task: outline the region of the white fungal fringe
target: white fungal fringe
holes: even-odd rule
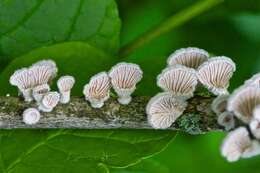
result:
[[[75,80],[73,76],[65,75],[67,76],[64,76],[60,77],[58,81],[57,80],[57,84],[60,94],[60,103],[65,104],[69,102],[70,100],[70,95],[72,87],[74,86]]]
[[[254,119],[258,120],[260,123],[260,105],[258,105],[254,108],[253,113],[253,115]]]
[[[235,126],[235,122],[234,115],[232,113],[228,112],[224,112],[220,114],[219,115],[217,120],[218,122],[218,124],[224,127],[226,131],[228,131],[234,128]]]
[[[23,121],[25,124],[32,125],[37,123],[40,119],[40,113],[37,109],[33,108],[29,108],[25,110],[22,115],[23,117]]]
[[[31,73],[25,67],[14,72],[14,74],[10,77],[9,81],[11,85],[16,86],[18,87],[19,91],[20,92],[21,92],[25,100],[25,101],[29,102],[33,100],[32,95],[32,88],[34,84],[32,78]]]
[[[230,97],[228,100],[228,105],[227,107],[228,111],[233,112],[237,118],[238,118],[244,122],[245,123],[249,123],[251,120],[253,116],[253,111],[257,105],[260,105],[260,88],[255,86],[242,86],[234,91],[234,92]]]
[[[197,82],[196,72],[194,69],[188,68],[184,66],[179,65],[175,65],[177,66],[170,67],[163,70],[157,77],[157,85],[165,91],[167,92],[171,92],[174,96],[181,97],[185,99],[189,99],[189,98],[193,97],[193,94],[196,88]]]
[[[251,148],[252,146],[252,142],[249,136],[249,134],[246,128],[244,127],[240,127],[230,132],[229,133],[224,140],[224,141],[221,147],[221,152],[224,157],[226,157],[229,162],[233,162],[238,160],[239,158],[243,156],[244,152]]]
[[[46,94],[43,98],[38,107],[38,109],[44,112],[51,112],[53,109],[58,103],[60,99],[60,94],[57,92],[50,92]]]
[[[118,63],[117,65],[113,66],[109,73],[109,77],[111,78],[111,81],[113,88],[118,95],[119,96],[118,101],[120,103],[126,105],[130,103],[131,101],[131,95],[134,91],[136,88],[136,84],[142,79],[143,73],[140,67],[136,64],[121,62],[123,63]]]
[[[208,52],[202,49],[201,49],[194,47],[190,47],[186,48],[182,48],[177,50],[169,56],[167,62],[169,66],[174,66],[178,64],[181,65],[191,68],[197,69],[202,63],[208,60],[209,56]]]
[[[227,107],[227,101],[229,97],[229,95],[219,95],[221,96],[217,96],[213,101],[211,105],[211,107],[214,113],[216,113],[218,115],[226,111]]]
[[[104,104],[105,101],[109,99],[110,95],[110,90],[111,86],[110,79],[107,73],[105,72],[101,72],[91,77],[89,83],[84,86],[83,93],[85,95],[85,99],[90,102],[91,106],[94,108],[101,108]]]
[[[149,103],[147,104],[146,111],[148,117],[148,121],[151,126],[156,129],[164,129],[170,127],[173,122],[175,122],[176,119],[181,116],[186,108],[187,104],[187,102],[181,99],[175,97],[170,93],[164,92],[166,93],[160,93],[150,99]]]
[[[221,57],[217,57],[211,58],[206,62],[199,66],[197,75],[200,82],[214,94],[217,95],[224,95],[228,94],[229,81],[231,78],[236,69],[235,63],[229,58],[224,56],[219,56]]]
[[[253,119],[253,121],[252,119],[249,125],[250,129],[252,133],[255,137],[255,138],[260,139],[260,122],[257,120]]]
[[[44,96],[45,95],[50,91],[50,88],[48,84],[42,84],[44,85],[40,85],[33,88],[33,90],[32,94],[35,101],[40,102]]]

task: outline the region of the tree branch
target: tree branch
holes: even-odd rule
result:
[[[211,8],[224,1],[225,0],[200,0],[200,1],[191,6],[186,9],[183,10],[178,13],[171,16],[157,26],[157,27],[153,28],[142,35],[128,44],[121,48],[119,56],[122,58],[126,57],[136,50],[152,40],[164,34],[169,32],[175,28],[185,23],[191,19],[199,15],[205,11],[210,9]]]
[[[0,97],[0,128],[4,129],[25,128],[69,128],[92,129],[152,129],[152,127],[148,124],[145,112],[145,107],[150,97],[134,97],[132,102],[126,106],[118,104],[117,100],[112,98],[108,101],[106,103],[104,107],[100,109],[94,109],[83,98],[75,97],[72,98],[69,104],[65,105],[59,104],[51,113],[41,113],[41,120],[35,125],[27,125],[22,122],[22,113],[26,108],[38,106],[34,103],[27,103],[15,97]],[[217,124],[216,115],[211,110],[210,105],[213,98],[209,97],[196,96],[189,100],[189,105],[184,113],[170,129],[175,130],[180,130],[192,134],[198,134],[221,129]]]

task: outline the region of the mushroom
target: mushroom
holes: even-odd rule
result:
[[[259,87],[260,87],[260,73],[258,73],[254,75],[249,79],[245,81],[245,85],[255,85]]]
[[[164,129],[170,127],[175,120],[182,115],[187,105],[186,101],[183,100],[175,97],[170,93],[166,92],[162,93],[160,93],[155,96],[151,98],[146,107],[146,111],[148,118],[148,122],[153,128],[158,129]]]
[[[258,105],[254,108],[253,113],[253,115],[254,119],[255,119],[260,122],[260,105]]]
[[[228,131],[234,128],[235,126],[235,122],[234,115],[232,113],[228,112],[224,112],[220,114],[219,115],[217,120],[218,122],[218,124],[224,127],[226,131]]]
[[[60,77],[58,81],[57,80],[57,84],[60,94],[60,102],[63,104],[65,104],[69,102],[70,100],[70,95],[72,87],[74,86],[75,80],[73,76],[67,76],[69,75]]]
[[[104,104],[105,101],[109,99],[110,95],[110,90],[111,86],[110,79],[107,73],[105,72],[101,72],[91,77],[91,78],[88,84],[85,85],[83,91],[84,96],[85,94],[85,99],[90,102],[92,107],[95,108],[101,108]]]
[[[194,92],[196,88],[197,82],[196,72],[194,69],[188,68],[184,66],[178,65],[177,65],[173,67],[169,67],[163,70],[157,77],[157,84],[161,89],[162,87],[163,91],[170,92],[175,96],[181,97],[185,99],[188,99],[192,97]]]
[[[258,120],[254,119],[249,123],[250,130],[254,136],[255,138],[260,139],[260,122]]]
[[[214,113],[216,113],[218,115],[226,111],[227,107],[227,101],[229,97],[229,95],[221,95],[217,97],[216,97],[213,101],[211,105],[211,107]]]
[[[237,161],[241,156],[242,158],[243,153],[252,147],[252,142],[249,136],[249,133],[245,127],[240,127],[230,132],[229,133],[224,140],[224,141],[221,147],[221,152],[223,156],[227,158],[228,161],[232,162]]]
[[[32,94],[34,99],[36,100],[34,101],[40,102],[44,96],[45,95],[50,91],[50,88],[48,84],[43,84],[38,86],[37,86],[33,88]]]
[[[58,103],[60,99],[60,94],[57,92],[50,92],[48,93],[44,96],[42,100],[39,104],[38,109],[44,112],[51,112],[53,109]]]
[[[22,115],[23,117],[23,121],[25,124],[32,125],[37,123],[40,119],[40,113],[37,109],[33,108],[29,108],[25,110]]]
[[[131,94],[133,93],[136,88],[136,85],[142,78],[143,73],[139,66],[136,64],[121,62],[123,63],[118,63],[117,65],[113,66],[109,73],[109,77],[111,78],[111,81],[113,88],[118,95],[118,102],[124,105],[126,105],[130,103],[132,98],[131,99]]]
[[[33,100],[32,95],[32,89],[34,84],[33,81],[31,74],[27,68],[23,68],[14,72],[14,74],[10,77],[9,81],[11,85],[16,86],[17,86],[19,90],[22,94],[25,100],[25,101],[29,102]]]
[[[191,68],[197,69],[202,63],[208,60],[209,56],[208,52],[202,49],[201,49],[194,47],[190,47],[186,48],[182,48],[177,50],[169,56],[167,62],[169,66],[174,66],[178,64],[181,65]]]
[[[228,94],[229,81],[231,78],[236,69],[235,63],[229,58],[224,56],[219,56],[221,57],[217,57],[211,58],[206,62],[199,66],[197,74],[199,81],[214,94],[217,95],[224,95]]]
[[[41,85],[46,84],[52,79],[53,71],[51,67],[47,66],[39,66],[33,65],[35,66],[32,66],[28,69],[33,81],[33,86],[35,87]]]
[[[58,70],[58,69],[55,62],[52,60],[42,60],[40,61],[39,61],[33,64],[32,66],[47,66],[51,69],[52,73],[51,77],[49,82],[54,78],[56,77]]]
[[[241,87],[235,90],[228,100],[227,110],[234,113],[237,118],[238,118],[245,123],[249,123],[253,117],[253,110],[254,110],[256,106],[260,104],[260,88],[255,86],[241,86]]]

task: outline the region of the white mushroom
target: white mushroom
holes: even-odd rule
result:
[[[33,98],[36,100],[34,101],[40,102],[44,96],[45,95],[50,91],[50,88],[48,84],[42,84],[44,85],[40,85],[33,88],[33,93],[32,91]]]
[[[249,124],[250,129],[252,133],[255,137],[255,138],[260,139],[260,122],[258,120],[254,119],[253,118]]]
[[[33,100],[32,95],[32,89],[34,85],[31,73],[29,71],[27,68],[23,68],[13,72],[15,73],[11,76],[9,81],[11,85],[16,86],[17,86],[19,90],[23,95],[24,99],[29,102]]]
[[[197,75],[200,82],[214,94],[217,95],[224,95],[228,94],[229,81],[231,78],[236,69],[236,67],[233,61],[229,58],[222,56],[218,57],[211,58],[206,62],[199,66]]]
[[[260,105],[258,105],[254,108],[253,113],[253,115],[254,119],[258,120],[260,123]]]
[[[218,120],[218,124],[224,127],[226,131],[228,131],[234,128],[235,126],[235,122],[234,115],[232,113],[228,112],[224,112],[220,114],[219,114],[218,118],[217,122]]]
[[[43,60],[39,61],[33,64],[32,66],[47,66],[51,69],[52,73],[51,77],[49,82],[54,78],[57,76],[58,69],[55,62],[52,60]]]
[[[152,98],[150,100],[146,107],[146,112],[148,117],[148,121],[151,126],[156,129],[164,129],[170,127],[173,122],[175,122],[176,119],[181,116],[186,108],[187,104],[184,100],[175,97],[170,93],[164,92],[166,93],[160,93],[155,96]]]
[[[245,81],[245,85],[254,85],[260,87],[260,73],[258,73],[254,75],[249,79]]]
[[[242,156],[245,151],[252,147],[252,142],[249,136],[249,134],[246,128],[244,127],[240,127],[230,132],[229,133],[224,140],[224,141],[221,147],[221,152],[223,156],[227,158],[228,161],[232,162],[236,161]]]
[[[194,92],[196,88],[197,82],[196,72],[194,69],[188,68],[184,66],[179,65],[175,65],[177,66],[167,68],[162,71],[162,73],[157,76],[157,85],[165,91],[170,92],[175,96],[181,97],[185,99],[188,99],[192,97]]]
[[[101,108],[104,104],[105,101],[109,99],[110,95],[110,90],[111,86],[110,79],[107,73],[106,72],[102,72],[95,75],[90,79],[89,83],[84,86],[83,93],[85,95],[85,99],[90,102],[92,107],[95,108]]]
[[[70,95],[72,87],[74,86],[75,80],[73,76],[67,76],[69,75],[60,77],[58,81],[57,80],[57,84],[60,94],[60,102],[63,104],[65,104],[69,102],[70,100]]]
[[[244,151],[241,157],[244,158],[250,158],[254,156],[260,155],[260,145],[259,141],[255,140],[252,140],[252,142],[251,146]]]
[[[39,105],[38,109],[44,112],[51,112],[53,109],[58,103],[60,99],[60,96],[58,92],[50,92],[48,93],[44,96],[42,100],[39,104]]]
[[[228,111],[233,112],[237,118],[238,118],[244,122],[245,123],[249,123],[251,120],[253,116],[253,111],[256,106],[260,104],[260,88],[255,86],[243,86],[235,90],[228,100],[228,105],[227,107]]]
[[[25,124],[32,125],[37,123],[40,119],[40,113],[37,109],[33,108],[29,108],[25,110],[22,115],[23,117],[23,121]]]
[[[217,96],[213,101],[211,105],[211,107],[214,113],[216,113],[218,115],[226,111],[227,105],[227,101],[229,97],[229,95],[219,95],[221,96]]]
[[[133,93],[136,88],[136,85],[142,78],[143,73],[139,66],[135,64],[122,62],[124,63],[118,63],[117,65],[113,66],[109,73],[109,74],[113,88],[118,95],[119,97],[118,99],[119,103],[123,104],[125,105],[130,103],[132,98],[131,99],[131,94]]]
[[[34,87],[35,87],[39,85],[47,84],[52,78],[53,73],[52,68],[51,68],[48,66],[32,66],[28,69],[30,74],[32,78]]]
[[[178,65],[176,64],[182,65],[187,67],[196,69],[204,62],[208,60],[209,56],[208,52],[202,49],[197,48],[193,47],[188,47],[190,48],[182,48],[177,50],[169,56],[168,60],[167,61],[168,65],[173,66]]]

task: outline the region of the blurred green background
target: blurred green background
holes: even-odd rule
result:
[[[205,49],[216,55],[223,55],[231,57],[237,63],[237,71],[234,76],[231,83],[231,90],[243,83],[245,79],[249,78],[252,74],[260,71],[260,0],[227,0],[199,16],[191,20],[167,34],[163,35],[155,40],[134,52],[129,59],[140,64],[144,61],[150,61],[152,70],[158,66],[163,66],[168,55],[174,50],[182,47],[195,46]],[[148,170],[141,165],[144,164],[152,165],[153,164],[143,163],[131,169],[150,172],[186,172],[190,173],[227,172],[232,173],[259,172],[260,164],[259,157],[245,160],[241,160],[235,163],[228,163],[220,154],[219,149],[225,134],[215,132],[204,135],[194,136],[179,134],[166,150],[159,154],[145,161],[146,162],[156,162],[156,166],[160,165],[161,169],[154,169]],[[120,14],[122,21],[121,45],[124,45],[139,36],[146,31],[163,21],[164,19],[198,1],[195,0],[134,0],[118,0]]]

